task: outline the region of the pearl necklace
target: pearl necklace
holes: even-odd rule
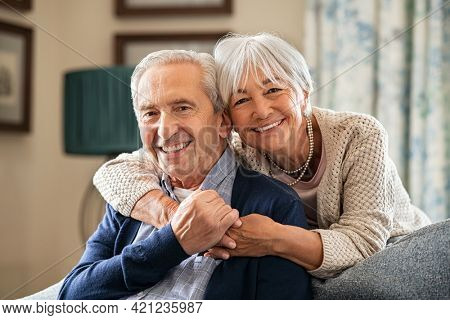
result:
[[[292,171],[286,170],[277,165],[270,157],[268,154],[264,153],[264,155],[270,162],[273,165],[278,169],[283,172],[289,175],[289,174],[293,174],[298,172],[301,171],[299,176],[295,181],[288,184],[290,186],[292,186],[296,184],[301,180],[305,173],[308,167],[313,155],[314,147],[313,126],[310,117],[306,117],[307,127],[307,131],[309,142],[309,153],[307,159],[304,164],[303,164],[298,168]],[[270,167],[269,169],[269,173],[272,178],[273,176],[272,171]]]

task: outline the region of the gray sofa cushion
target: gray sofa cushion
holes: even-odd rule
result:
[[[19,300],[56,300],[58,296],[58,294],[63,283],[63,279],[57,283],[41,291],[31,295],[24,297]]]

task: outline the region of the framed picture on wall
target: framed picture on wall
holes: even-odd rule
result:
[[[227,34],[227,32],[217,32],[213,33],[171,33],[165,34],[161,33],[155,34],[119,34],[115,36],[115,63],[120,64],[134,66],[143,58],[148,54],[155,51],[166,49],[174,49],[195,50],[193,51],[212,53],[215,43],[223,36]]]
[[[136,16],[165,15],[184,15],[188,14],[203,15],[226,14],[231,14],[232,10],[232,0],[198,0],[194,1],[190,0],[116,0],[116,14],[119,16]]]
[[[24,131],[26,132],[30,130],[30,105],[31,83],[31,73],[32,33],[32,29],[6,23],[0,22],[0,130],[7,131]]]
[[[1,0],[0,3],[1,6],[16,9],[22,11],[26,11],[31,9],[32,5],[32,0]]]

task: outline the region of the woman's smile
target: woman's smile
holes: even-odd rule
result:
[[[261,125],[252,129],[252,131],[257,132],[255,133],[263,134],[272,132],[275,129],[280,126],[284,123],[285,118],[284,118],[268,124]]]

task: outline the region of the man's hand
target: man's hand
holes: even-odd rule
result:
[[[219,242],[225,234],[225,233],[239,218],[239,214],[237,210],[233,209],[223,201],[216,191],[210,190],[203,191],[197,190],[182,202],[172,218],[171,225],[175,235],[180,244],[186,253],[190,255],[207,250]]]

